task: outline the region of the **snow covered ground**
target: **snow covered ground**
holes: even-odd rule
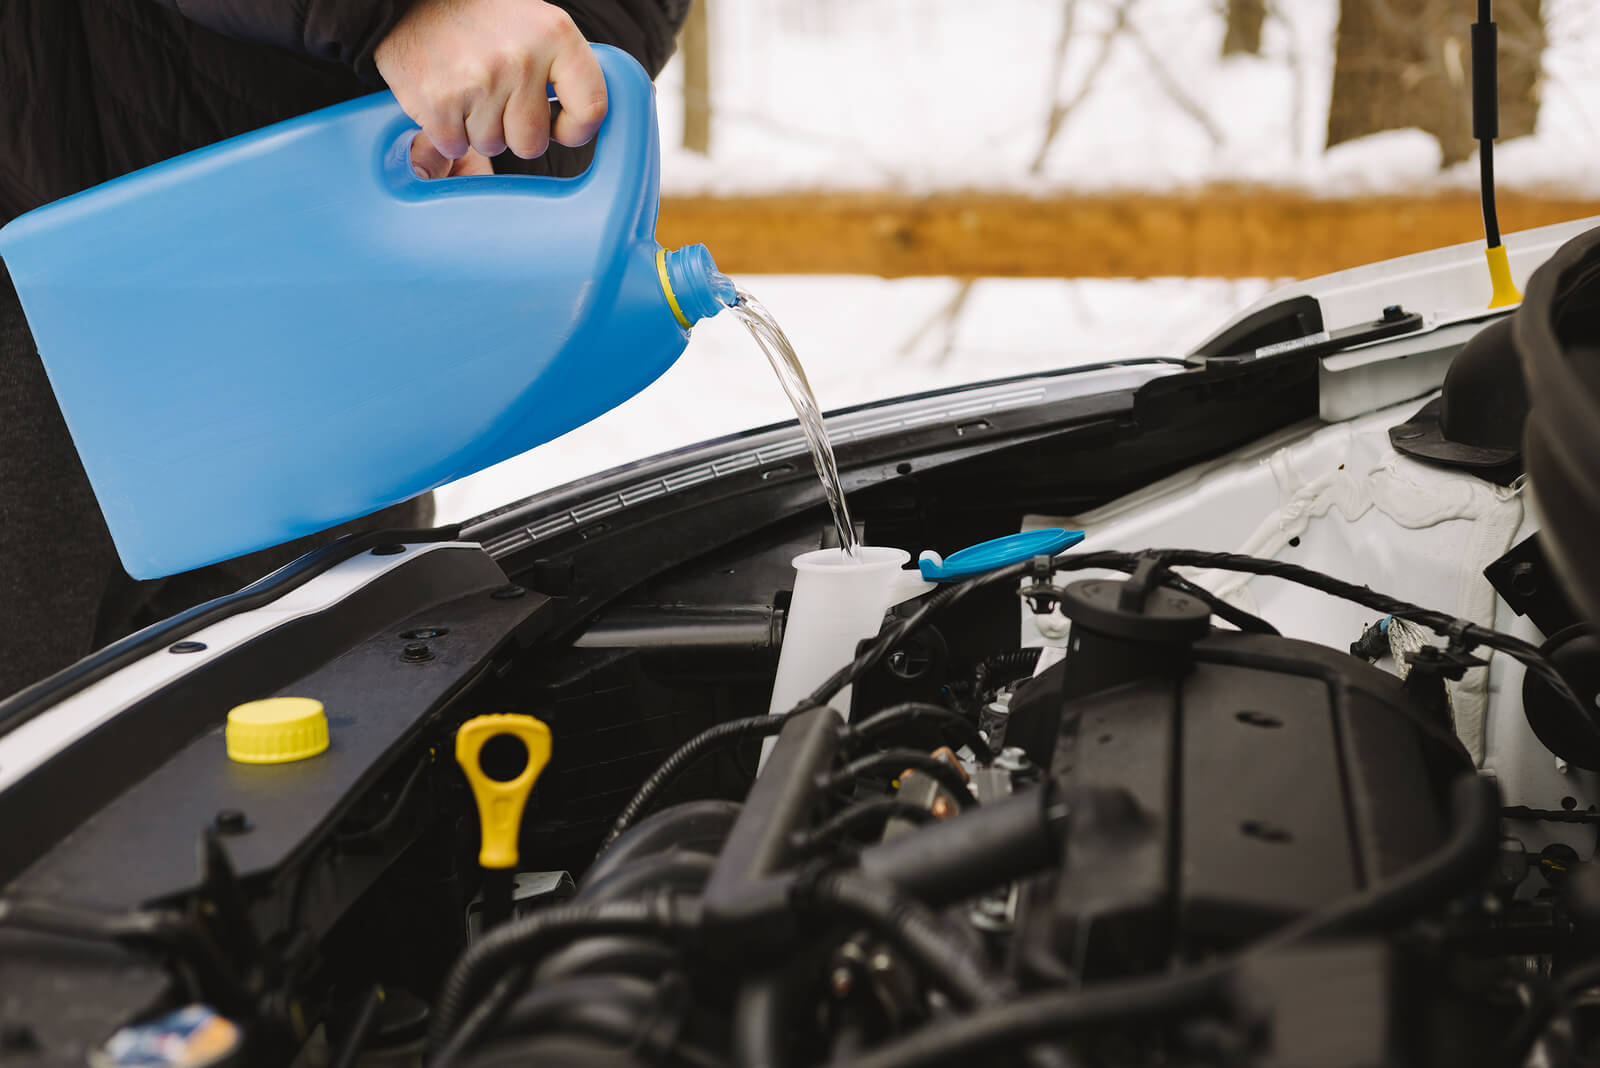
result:
[[[960,285],[946,278],[888,280],[860,277],[764,277],[739,280],[778,317],[794,344],[825,410],[941,386],[1132,356],[1179,356],[1268,288],[1266,281],[1198,279],[1108,280],[979,279],[953,319],[944,315]],[[731,315],[699,323],[686,354],[655,384],[607,415],[533,451],[439,490],[436,497],[440,523],[466,519],[527,495],[629,461],[733,431],[793,418],[793,413],[756,345]]]
[[[1220,0],[1131,0],[1128,30],[1115,34],[1102,66],[1095,62],[1125,0],[711,0],[712,151],[709,157],[681,150],[682,67],[676,58],[658,79],[664,143],[663,186],[670,193],[826,188],[922,190],[976,188],[1038,191],[1171,188],[1216,181],[1259,182],[1343,195],[1382,191],[1476,186],[1475,161],[1440,173],[1437,144],[1419,130],[1390,132],[1323,151],[1339,0],[1279,0],[1268,5],[1261,56],[1219,57],[1224,25]],[[1600,192],[1600,5],[1591,0],[1544,0],[1547,37],[1537,134],[1504,143],[1496,154],[1500,182],[1518,189],[1555,186],[1576,193]],[[1032,169],[1051,105],[1080,95],[1036,173]],[[1074,20],[1059,78],[1051,85],[1057,41],[1068,9]]]

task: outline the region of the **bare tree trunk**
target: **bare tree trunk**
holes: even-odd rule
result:
[[[684,67],[682,144],[684,148],[704,154],[709,154],[711,134],[710,51],[708,8],[709,0],[694,0],[690,7],[679,41]]]
[[[1326,143],[1329,147],[1380,131],[1416,127],[1432,135],[1441,147],[1441,167],[1448,167],[1472,156],[1470,27],[1474,6],[1453,0],[1342,0]],[[1500,138],[1507,139],[1532,133],[1537,121],[1542,50],[1546,42],[1541,0],[1502,0],[1494,6],[1499,32]]]
[[[1260,55],[1262,31],[1267,11],[1266,0],[1227,0],[1226,15],[1226,29],[1221,51],[1222,56],[1240,54]]]

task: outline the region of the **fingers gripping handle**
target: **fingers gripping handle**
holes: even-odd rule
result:
[[[387,119],[378,132],[389,187],[410,198],[444,186],[455,186],[454,194],[505,187],[497,183],[515,180],[524,190],[541,189],[547,195],[595,195],[610,203],[630,193],[641,198],[640,234],[647,236],[654,233],[655,203],[659,187],[659,152],[653,84],[648,73],[630,55],[610,45],[591,45],[606,81],[607,113],[595,137],[593,162],[583,175],[567,180],[511,174],[492,180],[480,177],[425,183],[414,175],[410,161],[410,145],[420,129],[389,94],[379,94],[385,102],[381,112]],[[555,87],[547,85],[547,96],[556,100]]]

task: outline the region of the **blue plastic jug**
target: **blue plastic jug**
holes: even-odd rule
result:
[[[659,151],[653,85],[638,63],[614,48],[594,46],[608,85],[609,107],[588,171],[572,179],[503,175],[422,181],[408,163],[415,126],[387,92],[357,99],[187,154],[42,207],[0,229],[0,245],[52,385],[125,567],[136,578],[160,577],[287,541],[376,511],[515,455],[599,416],[649,385],[682,354],[691,324],[737,299],[702,245],[665,253],[654,241],[659,192]]]

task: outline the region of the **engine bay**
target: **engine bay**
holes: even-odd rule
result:
[[[1226,349],[1187,363],[1148,361],[863,409],[829,418],[863,543],[914,555],[1041,529],[1084,530],[1084,543],[989,568],[900,599],[791,703],[769,709],[781,661],[800,624],[794,558],[839,549],[785,427],[622,470],[483,518],[474,528],[348,542],[7,704],[0,753],[0,1063],[502,1066],[1284,1065],[1583,1065],[1597,1055],[1599,650],[1571,569],[1572,537],[1549,538],[1540,517],[1555,484],[1500,466],[1440,464],[1400,448],[1424,398],[1407,393],[1333,420],[1319,352],[1291,349],[1266,359]],[[288,695],[326,708],[325,752],[278,764],[229,760],[228,709]],[[1245,350],[1315,334],[1299,306],[1246,336]]]

